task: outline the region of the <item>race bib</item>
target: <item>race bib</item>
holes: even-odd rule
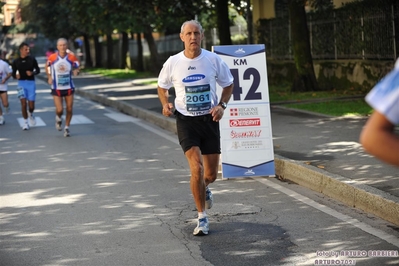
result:
[[[58,86],[68,86],[66,85],[70,84],[70,75],[68,74],[61,74],[57,76],[58,80]]]
[[[211,102],[210,87],[209,83],[204,85],[191,86],[187,86],[185,87],[186,99],[186,108],[188,112],[193,112],[206,111],[210,109],[211,107]]]

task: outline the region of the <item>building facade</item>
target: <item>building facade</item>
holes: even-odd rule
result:
[[[4,4],[2,9],[2,25],[5,26],[10,26],[14,24],[17,24],[21,22],[20,7],[19,9],[20,0],[1,0]]]

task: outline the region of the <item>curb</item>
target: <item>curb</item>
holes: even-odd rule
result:
[[[399,226],[399,200],[395,197],[383,191],[364,185],[353,184],[353,181],[338,175],[327,172],[311,165],[307,165],[303,162],[291,160],[275,154],[275,165],[276,175],[284,179],[318,192],[343,203],[350,207],[354,207],[377,216],[394,224]],[[147,121],[176,134],[175,120],[166,118],[160,114],[155,113],[134,105],[110,99],[104,96],[76,89],[75,93],[86,98],[117,109],[122,112]]]
[[[373,214],[394,224],[399,226],[399,202],[397,198],[385,192],[366,185],[353,184],[354,181],[338,175],[330,173],[313,166],[307,165],[305,163],[288,159],[275,154],[275,162],[276,174],[283,179],[289,180],[297,184],[318,192],[343,203],[350,207],[354,207],[369,213]]]

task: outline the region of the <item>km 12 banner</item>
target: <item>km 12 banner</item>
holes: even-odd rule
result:
[[[212,51],[216,53],[227,63],[234,78],[234,90],[223,117],[220,121],[222,152],[221,158],[222,164],[222,172],[223,178],[249,177],[252,176],[275,176],[275,170],[270,109],[269,93],[267,76],[265,46],[263,45],[230,45],[228,46],[214,46]],[[218,86],[218,94],[220,96],[222,88]]]

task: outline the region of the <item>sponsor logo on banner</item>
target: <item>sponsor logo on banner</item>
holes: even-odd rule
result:
[[[245,50],[242,48],[240,48],[236,50],[235,53],[238,54],[245,54]]]
[[[259,107],[241,107],[239,108],[230,108],[230,116],[258,116],[259,113],[258,108]]]
[[[261,135],[262,130],[251,130],[247,131],[239,132],[232,130],[230,134],[231,139],[248,138],[259,138]]]
[[[230,127],[238,127],[255,126],[260,126],[260,118],[255,118],[251,119],[231,119],[230,122]]]
[[[250,175],[255,175],[255,172],[251,169],[249,169],[243,174],[247,176]]]
[[[250,140],[246,141],[233,141],[231,144],[231,148],[236,150],[240,150],[259,149],[265,149],[265,146],[262,140]]]

